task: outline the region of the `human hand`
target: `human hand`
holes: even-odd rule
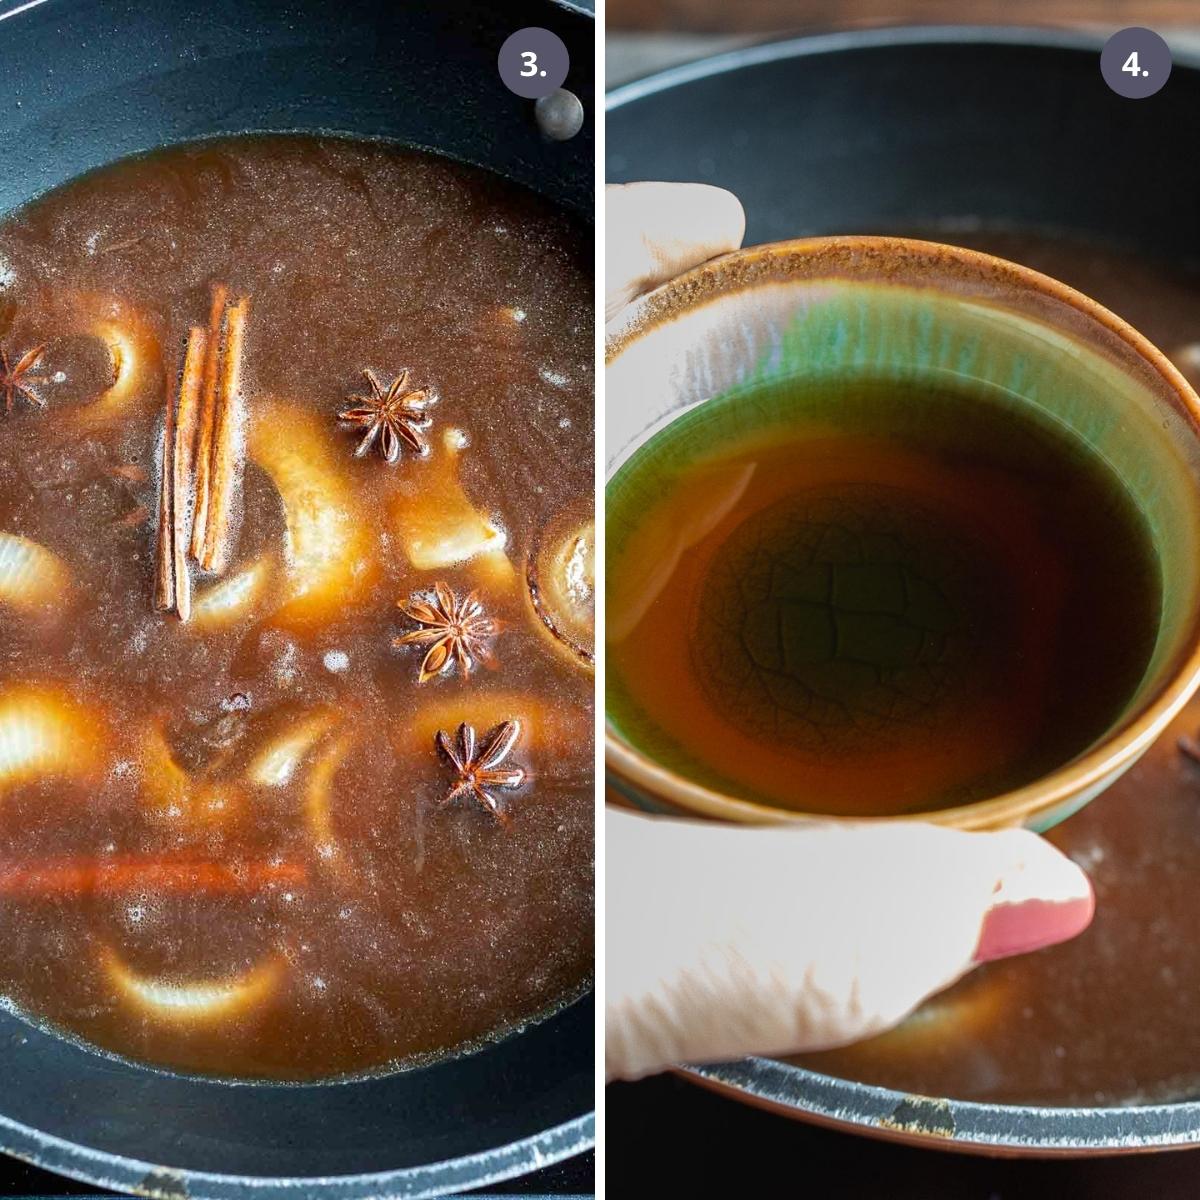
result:
[[[1075,936],[1090,924],[1094,897],[1085,873],[1049,843],[1025,830],[969,833],[913,822],[747,827],[651,818],[610,809],[607,817],[606,962],[606,1067],[609,1078],[633,1079],[680,1062],[712,1061],[744,1055],[812,1051],[856,1041],[894,1026],[923,1001],[982,962],[1042,948]]]
[[[746,227],[741,202],[726,190],[702,184],[641,182],[606,187],[606,320],[611,320],[630,300],[695,265],[739,247]]]

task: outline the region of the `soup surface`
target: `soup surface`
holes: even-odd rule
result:
[[[685,412],[635,452],[609,484],[608,714],[623,734],[657,760],[715,789],[780,807],[852,815],[918,812],[992,796],[1034,780],[1085,750],[1115,720],[1139,683],[1153,648],[1160,610],[1160,573],[1148,532],[1120,480],[1097,455],[1051,420],[997,393],[870,380],[752,386]]]
[[[501,178],[426,154],[332,139],[269,137],[201,143],[114,165],[46,196],[0,224],[0,402],[0,531],[0,992],[18,1009],[113,1051],[182,1069],[251,1077],[314,1078],[417,1062],[499,1036],[581,994],[592,967],[592,682],[588,659],[593,343],[590,230]]]

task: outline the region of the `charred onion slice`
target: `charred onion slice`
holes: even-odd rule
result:
[[[438,570],[484,556],[490,560],[488,570],[493,574],[506,568],[510,578],[512,571],[505,552],[506,534],[470,502],[459,480],[458,460],[464,443],[462,433],[448,428],[424,470],[419,488],[398,491],[392,500],[391,511],[393,526],[412,565],[420,571]]]
[[[576,665],[592,667],[594,660],[595,577],[595,530],[593,517],[589,511],[565,514],[550,523],[537,539],[529,557],[526,574],[527,597],[538,625]]]
[[[206,630],[223,627],[248,616],[263,593],[271,572],[272,564],[270,556],[263,556],[224,580],[197,594],[192,605],[192,627]]]

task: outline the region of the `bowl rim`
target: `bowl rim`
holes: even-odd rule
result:
[[[1168,385],[1200,443],[1200,399],[1168,357],[1130,324],[1082,292],[1030,268],[984,252],[938,242],[890,236],[840,235],[797,239],[739,249],[707,261],[634,300],[612,324],[606,334],[605,363],[610,365],[638,340],[670,321],[719,299],[800,277],[809,282],[823,278],[811,265],[847,258],[928,261],[936,256],[942,267],[1058,302],[1108,330]],[[605,764],[618,783],[627,782],[653,800],[664,800],[684,812],[745,823],[925,821],[962,829],[994,828],[1027,823],[1079,798],[1131,764],[1160,734],[1200,685],[1200,609],[1193,608],[1191,638],[1183,660],[1125,724],[1079,757],[1027,784],[969,804],[895,816],[850,817],[785,809],[730,795],[684,778],[620,739],[605,712]]]

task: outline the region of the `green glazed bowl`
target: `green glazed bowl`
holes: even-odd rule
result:
[[[1043,831],[1067,816],[1105,789],[1145,751],[1200,684],[1200,399],[1164,355],[1122,320],[1077,291],[1025,268],[971,250],[894,238],[854,237],[796,241],[743,250],[703,265],[634,302],[610,329],[607,351],[607,478],[640,446],[685,409],[724,394],[787,379],[893,379],[910,383],[973,383],[1006,393],[1015,405],[1031,405],[1071,430],[1120,476],[1147,523],[1162,570],[1162,613],[1152,657],[1140,684],[1106,732],[1077,757],[1027,786],[961,806],[906,817],[969,829],[1023,825]],[[746,822],[837,820],[758,804],[699,785],[653,761],[626,739],[610,718],[606,734],[608,784],[639,807]]]

